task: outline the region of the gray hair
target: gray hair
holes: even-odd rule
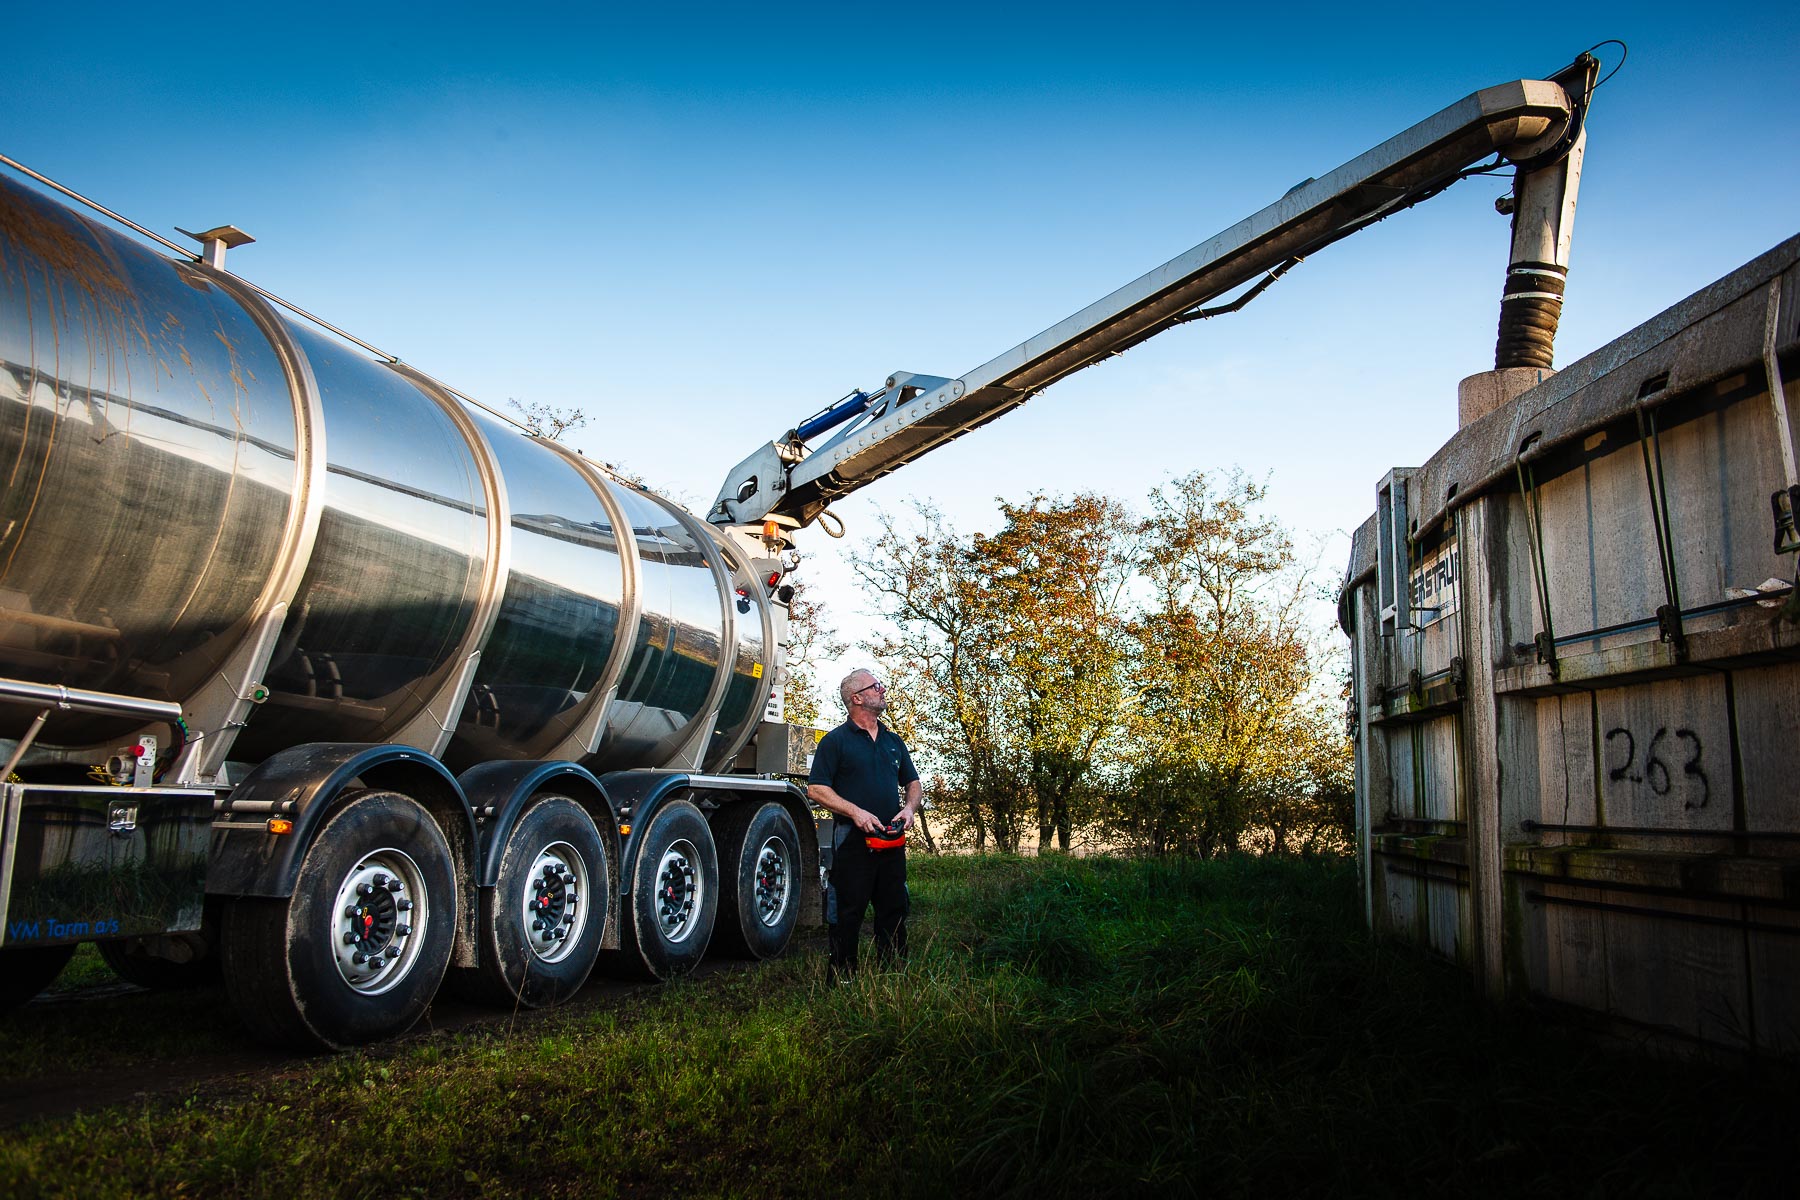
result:
[[[857,668],[844,677],[840,684],[840,697],[846,710],[853,708],[852,701],[854,696],[860,689],[851,687],[853,682],[858,676],[866,675],[874,679],[874,673],[866,668]]]

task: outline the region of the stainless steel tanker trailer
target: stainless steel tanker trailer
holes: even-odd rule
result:
[[[412,1023],[446,977],[503,1003],[550,1004],[580,986],[603,951],[632,971],[662,977],[687,969],[713,940],[758,957],[787,945],[818,869],[809,808],[792,782],[740,773],[776,678],[785,623],[779,552],[750,535],[732,536],[547,440],[523,436],[400,364],[379,362],[278,310],[223,269],[168,258],[19,184],[0,180],[0,727],[8,741],[0,881],[0,988],[15,1000],[35,992],[86,939],[130,980],[176,984],[219,965],[237,1010],[261,1034],[328,1047],[384,1037]]]
[[[1596,62],[1585,54],[1563,71],[1475,92],[961,377],[893,372],[879,389],[854,392],[763,445],[730,472],[704,520],[542,439],[524,436],[420,373],[283,310],[221,264],[237,230],[209,230],[197,255],[134,226],[135,239],[20,184],[0,180],[0,748],[7,757],[0,823],[0,1002],[33,995],[86,940],[130,980],[173,985],[218,968],[244,1021],[267,1037],[326,1048],[390,1036],[418,1018],[444,979],[503,1004],[552,1004],[578,988],[602,954],[621,968],[661,978],[689,969],[712,943],[755,957],[782,951],[810,902],[820,866],[789,727],[761,720],[782,669],[792,536],[842,497],[1019,405],[1055,381],[1172,328],[1239,309],[1309,254],[1478,173],[1514,167],[1512,255],[1505,274],[1498,368],[1522,370],[1549,362]]]

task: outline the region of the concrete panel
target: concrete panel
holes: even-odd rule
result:
[[[1376,901],[1384,932],[1407,941],[1423,941],[1421,923],[1423,881],[1413,875],[1390,869],[1394,864],[1388,860],[1377,858],[1376,863],[1377,886]]]
[[[1390,817],[1414,818],[1423,817],[1419,798],[1422,790],[1414,782],[1416,734],[1414,725],[1380,727],[1374,730],[1372,735],[1383,744],[1388,768],[1385,792],[1371,792],[1371,818],[1378,827]]]
[[[1468,888],[1452,882],[1433,879],[1426,882],[1429,909],[1427,943],[1434,952],[1452,961],[1468,965],[1472,938],[1472,927]]]
[[[1593,702],[1589,694],[1549,696],[1536,702],[1537,728],[1537,762],[1539,803],[1534,819],[1547,823],[1570,825],[1592,825],[1600,823],[1595,801],[1597,780]],[[1507,830],[1507,836],[1516,836],[1516,830]]]
[[[1660,433],[1671,535],[1683,608],[1725,601],[1727,588],[1753,588],[1770,577],[1792,578],[1793,564],[1773,551],[1769,495],[1783,484],[1772,410],[1765,387],[1760,396]]]
[[[1753,909],[1750,916],[1757,924],[1786,926],[1789,932],[1753,930],[1747,936],[1757,1047],[1767,1052],[1792,1056],[1800,1055],[1800,1006],[1794,998],[1800,996],[1800,913]]]
[[[1415,790],[1413,802],[1415,816],[1440,821],[1461,821],[1465,819],[1465,809],[1462,801],[1458,763],[1458,722],[1455,716],[1445,716],[1410,726],[1411,782]]]
[[[1729,830],[1733,823],[1733,774],[1725,679],[1719,675],[1705,675],[1602,690],[1595,693],[1599,734],[1599,779],[1603,824],[1664,829]]]
[[[1757,832],[1800,832],[1800,695],[1800,664],[1786,664],[1733,672],[1737,744],[1742,765],[1745,829]]]
[[[1634,443],[1540,486],[1544,553],[1551,585],[1551,605],[1558,638],[1649,617],[1664,601],[1654,525],[1641,454]]]
[[[1737,907],[1610,891],[1600,893],[1604,903],[1635,908],[1655,907],[1670,917],[1612,911],[1606,913],[1606,941],[1610,1011],[1630,1020],[1675,1031],[1726,1048],[1747,1049],[1751,1046],[1751,1013],[1743,930],[1727,925],[1691,923],[1679,919],[1679,914],[1735,916]]]
[[[1542,935],[1545,939],[1544,976],[1541,983],[1534,981],[1538,990],[1547,997],[1598,1011],[1608,1010],[1608,963],[1605,914],[1596,910],[1537,902],[1531,908],[1542,915]]]
[[[1497,666],[1515,662],[1513,646],[1531,644],[1537,632],[1543,628],[1532,567],[1532,538],[1527,506],[1521,494],[1509,493],[1485,503],[1485,520],[1500,523],[1499,536],[1490,535],[1483,543],[1492,560],[1485,566],[1491,594],[1489,655]],[[1474,570],[1474,564],[1465,564],[1465,571]]]

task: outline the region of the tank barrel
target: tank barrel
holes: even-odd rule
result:
[[[218,267],[219,251],[248,239],[230,226],[199,233],[208,254],[171,260],[122,232],[9,180],[0,180],[0,459],[16,465],[15,484],[0,495],[0,681],[0,738],[20,738],[49,698],[106,694],[143,698],[137,709],[57,702],[37,744],[45,755],[105,748],[147,721],[181,717],[209,733],[191,749],[201,776],[311,742],[415,745],[457,769],[494,759],[573,761],[597,771],[653,767],[712,770],[727,765],[755,728],[777,675],[781,617],[761,581],[759,552],[662,497],[627,486],[553,442],[527,437],[406,363],[370,357],[321,329],[280,312],[263,291]]]

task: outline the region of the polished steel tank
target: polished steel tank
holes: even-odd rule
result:
[[[21,185],[0,179],[0,677],[180,702],[196,729],[185,774],[259,760],[304,741],[403,742],[439,755],[455,769],[494,758],[568,758],[600,771],[631,767],[721,768],[756,726],[775,676],[776,614],[748,553],[675,503],[622,482],[558,444],[523,435],[400,364],[377,361],[314,327],[291,321],[235,277],[200,264],[172,260]],[[133,731],[131,719],[58,711],[38,738],[39,756],[74,758]],[[0,706],[0,739],[18,739],[36,707]]]

